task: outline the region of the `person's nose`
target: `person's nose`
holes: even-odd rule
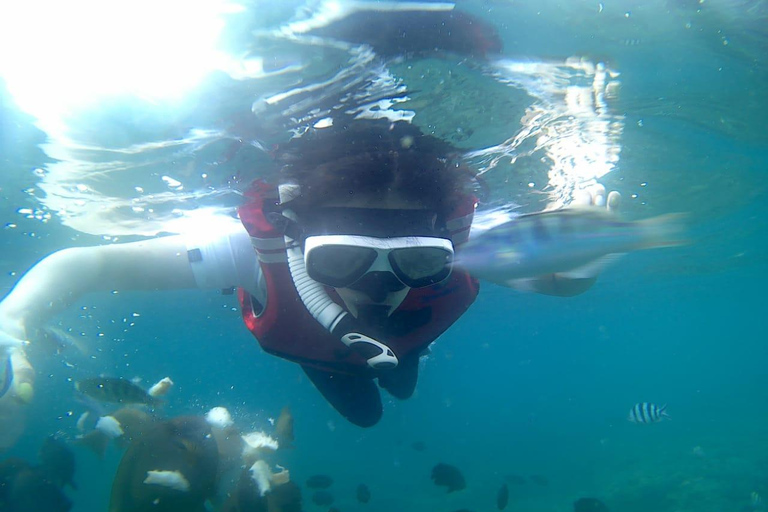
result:
[[[392,272],[374,271],[367,274],[350,286],[351,289],[362,292],[366,295],[374,302],[382,302],[386,299],[388,294],[402,290],[405,286]]]

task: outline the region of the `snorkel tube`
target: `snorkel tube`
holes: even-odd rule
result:
[[[398,360],[391,348],[371,336],[365,335],[358,321],[347,311],[332,300],[322,285],[308,276],[300,241],[292,237],[287,231],[284,236],[290,275],[302,302],[311,315],[326,329],[348,347],[362,356],[370,367],[376,369],[390,369],[398,366]],[[301,188],[294,184],[283,184],[278,187],[280,204],[285,205],[298,196]],[[297,222],[298,218],[292,210],[283,208],[282,216],[291,221]]]

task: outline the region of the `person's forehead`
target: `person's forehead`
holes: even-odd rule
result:
[[[437,236],[440,227],[436,225],[437,217],[435,213],[423,208],[374,208],[369,205],[359,208],[346,204],[342,207],[326,206],[314,208],[311,212],[306,212],[299,216],[306,234],[350,234],[384,237],[401,236]]]

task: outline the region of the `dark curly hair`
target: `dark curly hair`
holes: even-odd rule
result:
[[[345,118],[335,119],[331,127],[311,130],[278,148],[276,156],[282,167],[280,181],[284,183],[295,183],[301,186],[301,194],[297,202],[304,208],[311,208],[322,202],[337,200],[341,202],[359,193],[367,197],[394,192],[407,200],[416,201],[439,214],[446,214],[473,188],[473,173],[461,164],[459,150],[445,141],[423,133],[415,126],[406,122],[391,122],[387,120],[356,120]]]

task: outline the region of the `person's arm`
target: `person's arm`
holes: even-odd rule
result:
[[[35,374],[21,346],[33,330],[51,316],[61,311],[87,292],[120,289],[126,290],[186,288],[195,286],[195,279],[187,259],[187,252],[183,238],[178,235],[139,242],[116,245],[63,249],[45,258],[27,272],[0,305],[0,361],[11,361],[12,385],[6,398],[0,397],[0,416],[11,413],[18,416],[18,406],[32,401]],[[0,436],[0,447],[13,445],[21,430],[4,436]],[[7,353],[2,347],[12,347]]]
[[[255,291],[259,273],[257,261],[248,234],[238,221],[226,219],[222,221],[215,234],[198,236],[171,236],[130,243],[66,249],[51,254],[29,270],[0,304],[0,333],[21,340],[26,339],[27,329],[62,311],[85,293],[115,290],[162,290],[192,288],[221,288],[240,286]]]
[[[68,248],[49,255],[29,270],[0,304],[0,328],[8,334],[24,340],[26,327],[63,310],[85,293],[114,290],[137,290],[195,288],[194,276],[189,263],[184,239],[180,236],[170,236],[140,242],[92,247]]]

